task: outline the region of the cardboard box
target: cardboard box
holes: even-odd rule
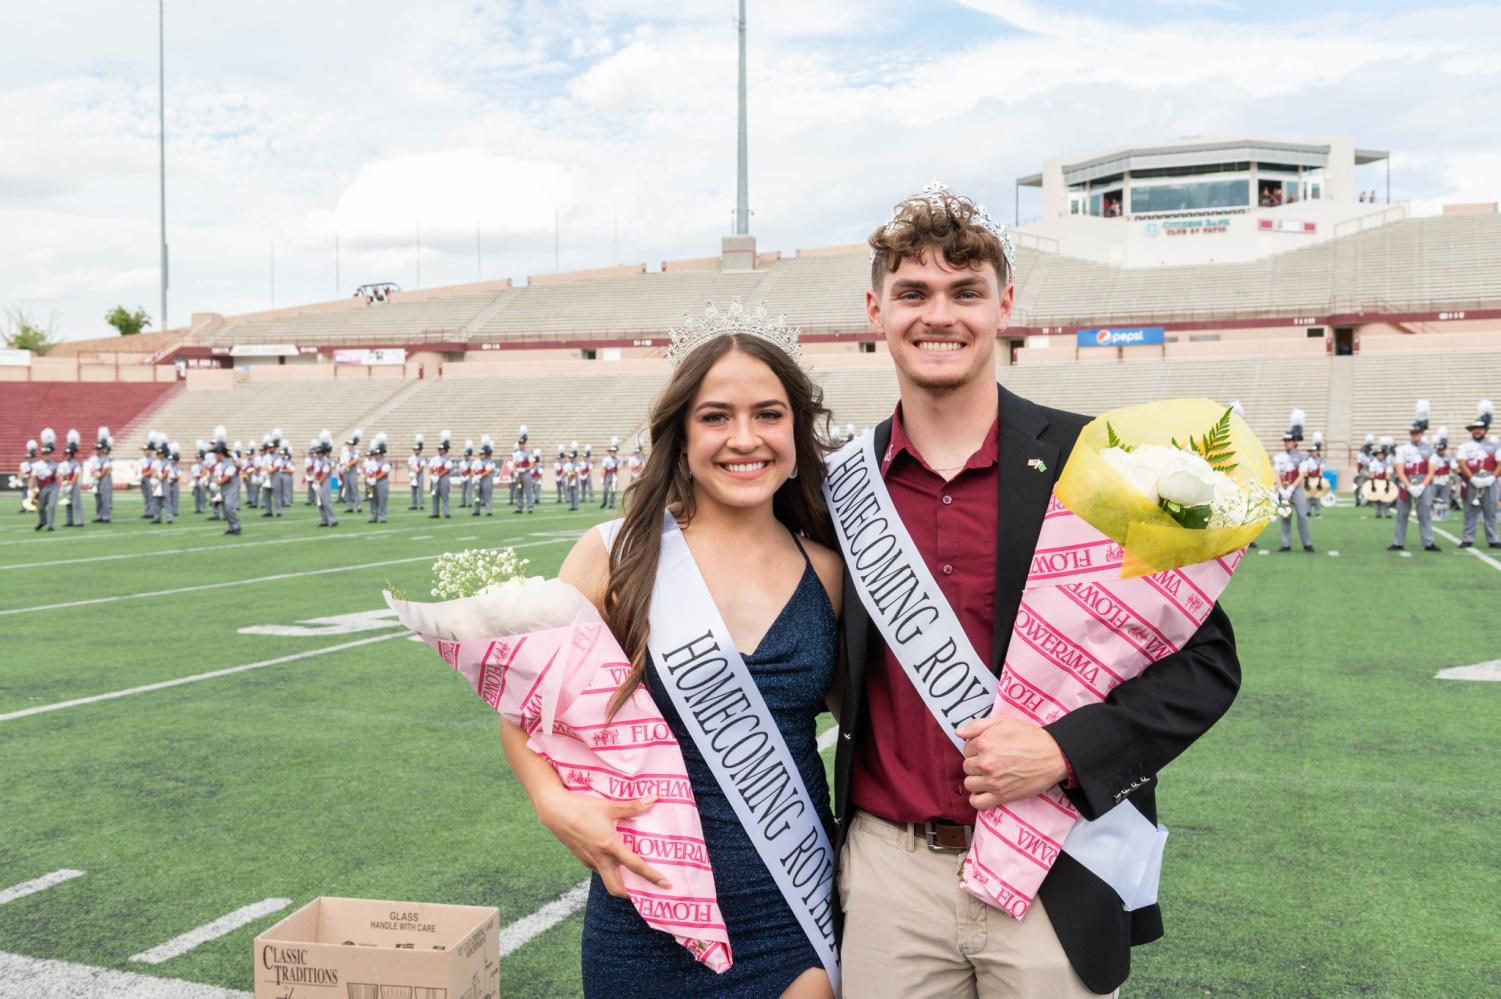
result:
[[[499,911],[492,907],[318,897],[257,936],[254,945],[254,996],[260,999],[497,999],[499,988]]]

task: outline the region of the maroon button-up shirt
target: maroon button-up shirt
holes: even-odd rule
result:
[[[903,430],[900,404],[893,419],[891,443],[881,463],[883,477],[899,516],[982,662],[989,663],[992,656],[999,490],[999,422],[994,423],[980,447],[948,482],[925,462]],[[972,824],[977,817],[964,786],[963,758],[937,724],[884,641],[871,641],[865,666],[869,727],[853,759],[851,799],[854,807],[897,822],[922,822],[939,819]]]

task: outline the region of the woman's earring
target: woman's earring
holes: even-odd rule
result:
[[[793,479],[797,478],[798,473],[795,465],[788,477],[788,479]]]
[[[686,479],[692,482],[693,475],[692,477],[691,467],[688,462],[686,450],[680,454],[682,456]]]

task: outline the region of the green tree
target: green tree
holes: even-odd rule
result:
[[[44,327],[23,309],[18,308],[7,311],[6,330],[3,337],[6,346],[13,349],[27,350],[39,356],[44,355],[59,342],[56,332],[57,321],[55,317]]]
[[[122,305],[117,305],[105,318],[107,323],[116,328],[121,336],[129,336],[138,334],[151,322],[151,318],[142,307],[138,307],[133,313],[127,311]]]

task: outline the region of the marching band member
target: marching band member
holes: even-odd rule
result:
[[[157,514],[157,498],[152,468],[158,441],[158,432],[149,430],[147,440],[142,446],[142,456],[139,462],[140,487],[143,499],[143,519],[154,519]]]
[[[1476,418],[1466,425],[1473,436],[1459,448],[1457,466],[1463,483],[1462,500],[1464,515],[1461,548],[1473,547],[1477,522],[1483,519],[1488,546],[1501,549],[1501,538],[1497,534],[1498,472],[1498,450],[1496,444],[1485,437],[1494,416],[1490,400],[1481,400]]]
[[[363,428],[356,428],[341,451],[339,464],[340,484],[340,496],[345,504],[345,513],[362,512],[363,496],[359,481],[359,468],[364,458],[359,448],[363,435]]]
[[[1290,418],[1290,426],[1283,436],[1284,451],[1274,458],[1273,464],[1278,483],[1279,497],[1290,509],[1288,515],[1281,518],[1281,551],[1290,551],[1292,546],[1292,519],[1296,517],[1299,536],[1305,552],[1314,552],[1308,520],[1308,498],[1302,486],[1305,456],[1297,447],[1302,438],[1305,415],[1301,409],[1293,409]]]
[[[1433,483],[1431,487],[1433,503],[1433,515],[1436,520],[1448,520],[1452,493],[1451,478],[1455,473],[1454,462],[1448,454],[1448,434],[1447,427],[1440,427],[1437,432],[1437,437],[1430,463],[1433,471]]]
[[[628,476],[626,483],[627,488],[636,481],[644,468],[644,460],[643,449],[638,439],[636,446],[633,453],[627,461],[626,465]]]
[[[314,506],[318,505],[318,494],[317,475],[319,442],[316,437],[310,440],[303,463],[305,482],[305,505]]]
[[[388,523],[388,512],[390,483],[393,467],[387,455],[388,445],[387,435],[383,432],[378,432],[375,436],[371,452],[371,459],[367,464],[366,480],[371,491],[370,502],[371,508],[370,523]]]
[[[107,427],[101,426],[98,431],[95,454],[91,460],[90,471],[94,482],[95,522],[104,523],[111,523],[113,493],[111,452],[114,444]]]
[[[569,454],[565,467],[566,492],[570,511],[577,511],[579,507],[580,479],[580,457],[576,447]]]
[[[69,429],[66,435],[65,458],[58,466],[59,505],[66,506],[66,527],[84,527],[84,516],[81,491],[82,463],[78,456],[81,444],[81,436],[76,429]]]
[[[514,513],[531,512],[533,500],[530,474],[533,458],[528,446],[528,427],[524,424],[520,427],[515,449],[512,455]]]
[[[248,509],[260,508],[262,472],[266,450],[269,446],[269,436],[264,436],[258,446],[252,441],[245,462],[245,504]]]
[[[156,498],[154,523],[171,524],[176,516],[171,501],[171,478],[173,471],[170,458],[170,445],[164,434],[158,445],[156,458],[152,464],[152,491]]]
[[[414,438],[412,453],[407,459],[409,483],[411,495],[408,510],[421,510],[423,506],[424,480],[425,464],[422,454],[424,443],[422,434],[418,433]]]
[[[205,458],[208,447],[207,441],[200,439],[196,442],[196,459],[189,469],[192,481],[195,514],[203,514],[207,493],[207,481],[209,473],[209,465]],[[218,519],[218,509],[214,508],[209,519]]]
[[[583,451],[583,455],[580,473],[581,501],[592,502],[594,498],[594,492],[592,478],[593,463],[592,456],[592,446],[585,444]]]
[[[26,455],[20,463],[18,470],[18,479],[22,490],[21,505],[18,512],[23,513],[35,512],[36,506],[37,485],[33,471],[33,464],[38,455],[38,445],[36,439],[27,439],[26,444]]]
[[[240,440],[235,440],[232,449],[232,456],[236,464],[241,482],[241,497],[245,499],[251,463],[251,457],[244,449]]]
[[[543,466],[543,456],[541,448],[534,448],[531,455],[530,470],[528,482],[531,492],[532,510],[540,506],[540,499],[544,471]]]
[[[493,516],[493,502],[494,478],[496,467],[493,458],[493,442],[489,435],[483,435],[480,448],[482,456],[471,463],[472,477],[476,490],[473,507],[472,516],[479,516],[483,510],[485,516]]]
[[[1317,431],[1313,433],[1311,450],[1303,464],[1310,469],[1304,480],[1305,491],[1308,493],[1310,518],[1321,519],[1323,506],[1322,499],[1328,490],[1328,482],[1324,478],[1325,462],[1323,452],[1323,434]]]
[[[211,486],[218,493],[214,500],[229,528],[224,533],[228,535],[240,535],[241,527],[238,514],[240,495],[240,470],[228,444],[224,427],[217,426],[212,436],[211,453],[214,457]]]
[[[453,462],[448,456],[451,444],[451,433],[446,429],[441,431],[437,454],[430,460],[428,470],[432,493],[432,512],[429,519],[437,519],[440,515],[445,518],[449,518],[450,477],[453,470]]]
[[[1366,433],[1361,449],[1355,454],[1355,473],[1352,483],[1354,489],[1355,501],[1354,505],[1358,507],[1365,504],[1363,485],[1369,480],[1369,466],[1374,450],[1376,442],[1375,435],[1371,433]]]
[[[1376,484],[1377,488],[1383,490],[1380,495],[1385,497],[1390,488],[1388,484],[1393,480],[1394,474],[1393,464],[1389,457],[1391,453],[1391,443],[1389,438],[1383,437],[1377,444],[1367,464],[1367,474],[1370,482]],[[1375,507],[1375,518],[1380,519],[1391,515],[1389,499],[1384,498],[1367,501]]]
[[[618,453],[619,449],[619,437],[612,437],[607,453],[602,464],[602,501],[600,505],[600,509],[614,509],[616,501],[616,495],[615,486],[619,465]]]
[[[173,441],[168,446],[168,453],[166,465],[166,476],[163,501],[167,504],[170,517],[174,519],[178,517],[180,509],[180,493],[181,489],[180,474],[181,448],[179,442]]]
[[[457,463],[457,470],[460,486],[460,497],[459,504],[460,508],[470,507],[473,495],[475,467],[475,451],[473,439],[466,439],[463,457]]]
[[[53,531],[58,497],[58,465],[52,458],[55,448],[55,432],[48,426],[40,433],[41,455],[32,464],[32,475],[38,487],[37,505],[38,523],[34,530]]]
[[[556,503],[560,505],[565,502],[566,486],[564,476],[564,466],[566,462],[566,446],[559,443],[557,450],[557,457],[554,464]]]
[[[1410,426],[1410,442],[1398,448],[1394,458],[1394,467],[1399,488],[1399,495],[1396,506],[1396,523],[1393,541],[1388,550],[1404,550],[1409,517],[1415,505],[1419,527],[1420,539],[1425,551],[1436,552],[1441,551],[1434,542],[1432,523],[1432,497],[1425,495],[1434,479],[1435,472],[1431,463],[1431,450],[1423,438],[1429,424],[1429,405],[1427,400],[1417,400],[1414,420]]]
[[[335,458],[331,432],[326,428],[320,431],[318,455],[315,471],[317,477],[320,521],[318,527],[333,527],[338,523],[333,506],[335,499],[333,480],[342,464],[342,452],[339,458]]]
[[[262,498],[263,517],[272,517],[276,515],[280,500],[280,485],[276,472],[279,463],[271,436],[268,434],[263,436],[258,463],[258,470],[260,485],[259,492]]]
[[[273,435],[276,476],[278,483],[278,506],[274,514],[279,517],[293,504],[293,486],[294,468],[292,454],[289,444],[281,440],[281,431],[275,428]]]
[[[281,516],[283,511],[292,504],[292,489],[291,474],[294,468],[290,463],[290,450],[282,438],[282,432],[279,427],[273,429],[271,433],[272,442],[271,457],[273,491],[276,499],[274,515]]]

